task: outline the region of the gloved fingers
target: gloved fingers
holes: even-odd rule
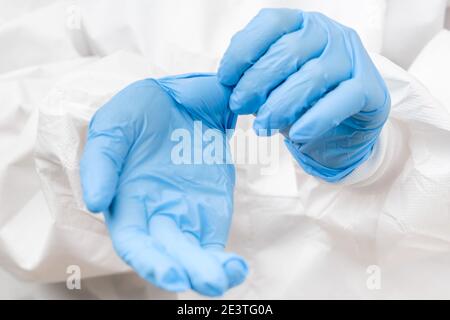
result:
[[[320,58],[314,59],[309,61],[297,72],[292,75],[281,85],[271,92],[266,102],[260,109],[257,114],[254,124],[254,128],[257,134],[264,129],[271,130],[275,129],[284,130],[294,123],[309,108],[329,90],[337,85],[342,81],[347,80],[351,75],[350,59],[344,55],[336,66],[335,51],[329,50],[329,46]]]
[[[135,198],[131,198],[120,196],[114,200],[110,210],[105,212],[105,218],[113,243],[115,249],[119,256],[139,274],[143,278],[157,286],[163,289],[171,291],[183,291],[189,289],[190,285],[189,280],[183,268],[164,251],[163,247],[150,237],[147,227],[146,209],[142,200]]]
[[[247,264],[243,258],[233,253],[224,252],[224,245],[216,243],[210,244],[202,245],[203,250],[204,249],[217,259],[223,268],[228,280],[228,288],[234,287],[242,283],[245,279],[248,273],[248,268]],[[183,233],[188,241],[197,246],[201,246],[199,239],[194,235],[190,232],[184,232]]]
[[[305,143],[320,136],[326,132],[338,126],[344,120],[359,112],[366,105],[366,96],[360,82],[354,79],[343,82],[336,88],[321,99],[317,103],[298,119],[290,129],[289,133],[289,137],[293,142],[300,143]]]
[[[91,128],[84,150],[80,164],[80,173],[83,192],[83,197],[88,209],[92,212],[99,212],[107,210],[114,196],[119,177],[119,173],[129,148],[128,142],[121,134],[120,130],[116,129],[109,131],[95,131]]]
[[[203,295],[212,296],[220,296],[228,289],[228,279],[221,265],[216,259],[194,242],[192,238],[187,238],[179,228],[171,217],[160,214],[154,214],[149,221],[149,226],[150,234],[163,245],[166,251],[170,255],[184,267],[189,277],[192,289]]]
[[[291,75],[299,70],[302,65],[311,59],[319,57],[322,53],[327,44],[327,32],[316,20],[311,18],[311,15],[305,15],[304,24],[303,28],[297,31],[285,35],[272,45],[268,51],[252,66],[243,74],[233,91],[230,100],[230,109],[237,114],[251,114],[257,112],[260,106],[264,104],[270,92],[284,81]]]
[[[203,247],[212,254],[220,263],[223,267],[227,276],[228,280],[228,287],[231,288],[236,286],[242,283],[245,279],[248,273],[248,268],[247,264],[243,258],[233,253],[223,252],[223,246],[218,246],[215,245]]]
[[[289,9],[262,9],[256,17],[254,17],[246,27],[235,35],[234,35],[228,48],[222,59],[218,74],[219,80],[223,85],[232,86],[237,84],[243,73],[257,61],[268,50],[271,45],[284,35],[297,30],[301,28],[303,21],[303,16],[301,11]]]

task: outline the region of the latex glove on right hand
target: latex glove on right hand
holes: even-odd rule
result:
[[[219,84],[216,76],[204,74],[193,74],[156,80],[150,79],[137,82],[122,90],[97,112],[91,121],[80,168],[84,199],[89,210],[93,212],[103,212],[117,254],[143,278],[164,289],[175,291],[181,291],[191,288],[202,295],[217,296],[243,281],[247,273],[246,262],[237,255],[223,252],[229,230],[233,208],[233,194],[235,178],[234,166],[226,161],[227,143],[226,130],[235,127],[236,117],[228,108],[230,90]],[[196,145],[196,138],[203,142],[205,137],[218,140],[224,148],[217,158],[205,159],[203,145]],[[187,144],[183,150],[179,149],[182,136]],[[180,164],[174,157],[179,157],[189,162]]]
[[[389,114],[390,98],[386,86],[355,31],[342,25],[319,13],[311,13],[288,9],[263,9],[245,28],[234,36],[221,62],[218,76],[222,84],[234,87],[230,100],[230,109],[239,114],[255,114],[254,128],[257,134],[273,133],[274,129],[284,134],[289,150],[306,172],[330,182],[340,181],[369,157]]]

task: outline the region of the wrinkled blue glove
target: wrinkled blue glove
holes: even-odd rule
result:
[[[263,9],[245,28],[234,36],[221,62],[218,76],[223,85],[234,86],[230,101],[230,109],[239,114],[255,114],[254,129],[262,134],[279,130],[286,138],[286,143],[290,151],[306,172],[330,182],[338,181],[350,173],[369,156],[387,118],[390,110],[390,97],[385,84],[364,48],[356,32],[318,13],[310,13],[288,9]]]
[[[236,117],[228,108],[230,90],[219,84],[216,76],[207,74],[193,74],[155,80],[147,79],[131,84],[116,95],[97,112],[90,122],[88,136],[80,166],[84,201],[91,212],[103,212],[114,247],[120,257],[142,277],[160,287],[172,291],[179,291],[191,288],[201,294],[212,296],[221,295],[228,289],[242,282],[247,274],[247,265],[241,257],[224,251],[233,210],[233,192],[235,180],[234,165],[226,163],[227,149],[222,153],[213,154],[214,164],[193,156],[207,152],[205,140],[219,139],[219,144],[227,145],[226,130],[235,127]],[[192,148],[180,148],[183,136]],[[185,161],[181,164],[174,158],[179,156]],[[199,137],[202,144],[194,142]]]

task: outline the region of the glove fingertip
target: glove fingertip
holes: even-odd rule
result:
[[[295,132],[290,132],[289,135],[289,140],[293,142],[298,144],[302,144],[307,143],[310,139],[310,137],[306,135],[302,134],[300,134],[302,133],[297,131]]]
[[[229,107],[232,112],[236,114],[241,114],[242,104],[235,91],[231,94],[229,101]]]
[[[236,61],[235,63],[232,62],[233,60],[226,52],[220,63],[219,70],[218,68],[217,76],[219,81],[222,85],[232,87],[230,86],[234,86],[238,83],[240,76],[239,72],[233,71],[235,72],[232,71],[238,68],[235,65]]]
[[[86,206],[90,212],[94,213],[98,213],[106,211],[109,207],[113,198],[109,195],[100,193],[84,193],[83,197],[85,202]]]
[[[320,124],[315,121],[306,117],[302,117],[298,120],[292,125],[289,131],[288,135],[290,140],[296,143],[306,143],[312,139],[315,135],[315,130]]]
[[[244,259],[240,258],[233,258],[226,262],[224,268],[226,273],[229,280],[229,284],[230,288],[236,286],[240,284],[244,281],[248,274],[248,268],[247,264]]]
[[[103,168],[99,168],[95,169],[81,165],[81,181],[83,192],[83,199],[89,211],[93,213],[98,213],[106,211],[109,207],[113,199],[118,177],[114,170],[108,170],[108,164],[103,162]]]
[[[191,288],[188,276],[186,275],[184,271],[179,268],[174,268],[172,267],[167,270],[159,275],[154,279],[146,279],[153,282],[162,288],[174,292],[181,292],[186,291]]]
[[[81,184],[83,192],[83,199],[89,211],[93,213],[105,212],[109,207],[115,194],[117,184],[119,178],[117,170],[117,165],[112,161],[112,157],[106,155],[105,148],[104,148],[101,140],[88,140],[87,144],[86,144],[83,156],[80,162],[80,172]]]

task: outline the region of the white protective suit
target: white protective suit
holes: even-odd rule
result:
[[[245,283],[227,293],[224,298],[450,298],[450,32],[443,30],[446,0],[320,0],[222,0],[82,1],[26,0],[14,1],[0,0],[0,268],[0,298],[198,298],[194,293],[173,294],[161,291],[137,277],[114,253],[101,216],[88,213],[82,203],[78,166],[88,122],[93,112],[129,82],[144,78],[198,71],[215,71],[232,35],[241,28],[263,7],[288,7],[319,11],[357,30],[389,87],[392,100],[392,112],[371,158],[342,182],[330,185],[304,173],[280,142],[279,171],[273,175],[261,175],[261,165],[237,165],[237,187],[235,191],[235,211],[228,249],[244,256],[250,264],[250,274]],[[65,283],[69,265],[80,266],[83,278],[81,290],[67,290]],[[238,127],[250,128],[253,117],[240,117]]]

